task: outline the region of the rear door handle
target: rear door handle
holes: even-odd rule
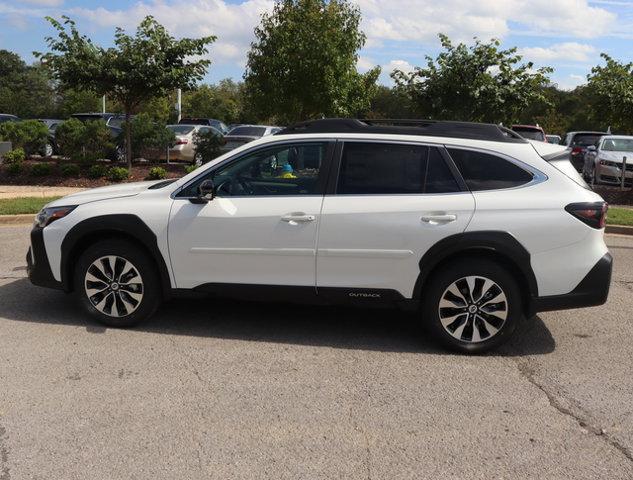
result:
[[[314,215],[308,215],[302,212],[294,212],[281,217],[281,220],[290,224],[291,225],[296,225],[300,223],[305,223],[314,221],[317,217]]]
[[[457,216],[453,214],[439,214],[437,215],[427,215],[421,217],[422,222],[431,225],[437,225],[449,223],[454,222],[457,218]]]

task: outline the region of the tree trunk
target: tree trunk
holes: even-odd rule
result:
[[[125,112],[126,131],[125,134],[125,150],[128,170],[131,172],[132,166],[132,155],[131,132],[131,118],[130,109],[126,107]]]

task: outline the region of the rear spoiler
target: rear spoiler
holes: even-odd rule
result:
[[[550,154],[541,155],[541,157],[545,160],[549,162],[561,160],[570,160],[571,148],[567,148],[559,152],[549,153]]]

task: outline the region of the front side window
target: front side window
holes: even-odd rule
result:
[[[456,192],[460,190],[458,185],[444,159],[436,148],[418,145],[350,142],[344,145],[338,182],[337,193],[352,195],[381,194],[416,194]]]
[[[449,148],[448,151],[462,175],[467,185],[471,191],[491,190],[517,187],[530,182],[533,178],[532,174],[515,164],[507,160],[497,156],[477,151]]]
[[[185,189],[179,196],[191,197],[196,195],[197,187],[201,182],[207,179],[212,179],[216,188],[216,195],[220,197],[243,196],[282,196],[311,195],[320,193],[319,176],[325,157],[328,144],[319,142],[277,146],[263,149],[245,155],[217,169],[201,178]]]

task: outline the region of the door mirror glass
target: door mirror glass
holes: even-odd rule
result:
[[[197,196],[191,199],[192,203],[196,203],[198,204],[211,202],[215,196],[215,186],[213,180],[209,179],[206,179],[198,186],[197,191]]]

